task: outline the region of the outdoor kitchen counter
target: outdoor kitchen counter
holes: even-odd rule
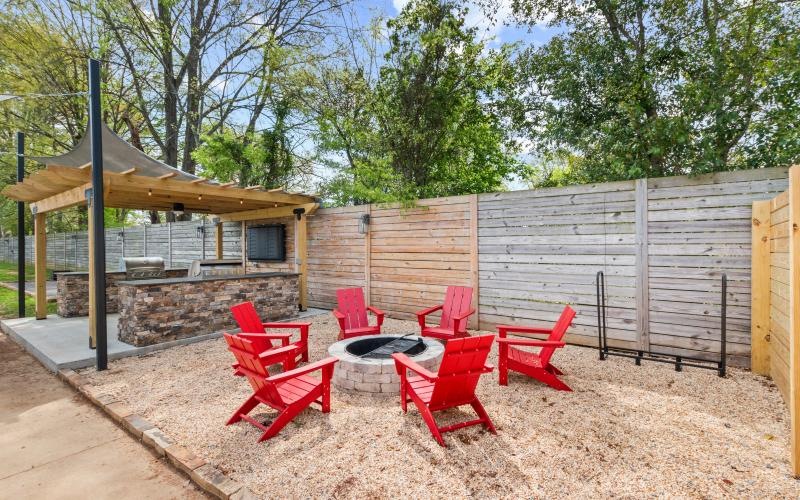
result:
[[[293,317],[297,314],[299,301],[299,273],[267,272],[241,275],[197,277],[186,277],[118,282],[119,296],[119,340],[137,346],[143,346],[216,332],[235,329],[236,325],[230,312],[230,307],[244,301],[252,301],[264,321],[271,321]]]
[[[61,272],[57,273],[57,314],[62,317],[88,316],[89,288],[89,277],[88,272]],[[115,313],[119,311],[118,292],[118,283],[125,280],[128,276],[124,270],[115,272],[106,272],[106,309],[108,313]],[[186,268],[165,269],[167,279],[186,277],[188,272]]]

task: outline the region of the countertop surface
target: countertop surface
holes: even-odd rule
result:
[[[278,277],[288,277],[299,276],[299,273],[281,272],[264,272],[260,273],[250,273],[242,275],[214,276],[205,276],[189,277],[173,278],[138,280],[126,281],[118,281],[117,286],[138,286],[165,285],[179,283],[189,283],[213,281],[226,280],[241,280],[258,279]]]
[[[86,276],[89,274],[88,271],[66,271],[64,272],[58,271],[55,272],[56,275],[75,276]],[[165,271],[187,271],[188,273],[188,268],[184,267],[180,267],[178,268],[166,268]],[[106,274],[124,274],[127,272],[123,270],[124,271],[106,271]]]

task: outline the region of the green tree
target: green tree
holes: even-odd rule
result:
[[[569,159],[570,169],[555,169],[563,182],[626,179],[705,172],[771,165],[766,149],[778,144],[782,162],[800,158],[797,129],[787,119],[796,106],[796,70],[800,55],[797,49],[798,8],[791,2],[739,2],[735,0],[662,0],[646,2],[639,0],[517,0],[514,12],[522,24],[533,25],[547,18],[566,29],[542,47],[529,47],[518,56],[518,87],[507,102],[521,132],[531,140],[541,158]]]
[[[408,4],[397,17],[388,22],[389,47],[374,83],[370,81],[371,73],[358,66],[332,73],[326,81],[336,90],[326,90],[325,96],[340,95],[321,114],[321,131],[331,133],[323,142],[327,149],[338,148],[347,161],[338,176],[326,186],[327,194],[339,202],[388,201],[482,192],[500,189],[504,180],[524,169],[515,156],[515,147],[494,107],[499,91],[508,84],[510,47],[492,51],[476,39],[476,30],[466,28],[463,22],[468,11],[449,1],[417,0]]]
[[[287,122],[290,109],[286,102],[282,102],[273,110],[275,119],[272,127],[259,132],[246,133],[242,136],[236,136],[231,130],[205,138],[202,145],[193,152],[194,158],[200,165],[204,174],[209,177],[215,178],[223,182],[236,182],[243,187],[254,185],[260,185],[266,188],[286,187],[296,174],[296,164]]]

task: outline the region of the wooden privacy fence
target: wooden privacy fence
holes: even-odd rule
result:
[[[323,209],[308,217],[308,293],[310,306],[334,308],[337,287],[364,286],[368,301],[395,317],[413,320],[415,311],[442,301],[446,285],[473,286],[477,310],[470,327],[492,329],[499,323],[521,324],[554,322],[565,302],[573,305],[578,315],[567,340],[596,346],[595,275],[600,270],[606,275],[609,345],[712,358],[719,356],[721,273],[728,274],[728,351],[731,364],[750,365],[751,297],[751,222],[753,201],[771,199],[788,188],[787,169],[777,168],[675,177],[420,200],[414,207],[371,205]],[[215,226],[202,220],[169,224],[106,231],[109,269],[116,269],[124,250],[124,256],[160,255],[175,267],[188,265],[192,259],[215,256]],[[49,235],[47,249],[50,265],[69,269],[86,267],[85,232],[68,235]],[[242,256],[240,223],[223,225],[225,257]],[[16,245],[13,237],[0,244],[0,255],[13,262]]]
[[[571,303],[578,313],[568,341],[597,346],[595,279],[597,271],[605,272],[608,295],[608,333],[611,345],[717,359],[719,351],[722,272],[728,274],[728,351],[730,363],[747,366],[750,361],[750,280],[751,212],[753,200],[768,200],[787,188],[787,169],[777,168],[622,182],[422,200],[413,208],[370,205],[319,210],[309,220],[309,305],[334,308],[336,287],[363,286],[371,303],[397,318],[414,319],[413,311],[442,301],[446,285],[471,285],[475,289],[477,310],[472,326],[492,330],[497,323],[525,324],[554,322],[565,303]],[[365,214],[371,218],[367,231],[359,231],[359,221]]]
[[[752,264],[752,371],[772,377],[790,410],[791,420],[792,465],[795,476],[800,474],[800,396],[800,305],[800,165],[790,168],[788,189],[771,200],[754,202],[752,207],[753,241]]]

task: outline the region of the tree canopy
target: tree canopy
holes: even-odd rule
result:
[[[86,58],[97,57],[102,63],[104,121],[131,144],[175,167],[226,182],[318,192],[329,205],[382,202],[493,191],[524,185],[541,186],[789,165],[800,160],[800,130],[796,123],[800,101],[800,8],[795,1],[685,0],[513,0],[509,19],[496,18],[508,10],[506,0],[476,0],[468,5],[454,0],[412,0],[391,16],[359,0],[311,0],[212,2],[205,0],[0,0],[0,93],[29,97],[0,100],[0,184],[14,182],[14,131],[27,132],[27,152],[38,156],[69,150],[81,137],[86,127]],[[522,33],[512,44],[493,39],[475,24],[476,18]],[[85,209],[75,207],[53,222],[61,228],[80,228],[86,224]],[[0,232],[15,231],[13,206],[6,201],[0,208]],[[137,215],[129,211],[114,211],[109,220],[122,225]],[[551,34],[543,43],[523,34],[544,28]]]

